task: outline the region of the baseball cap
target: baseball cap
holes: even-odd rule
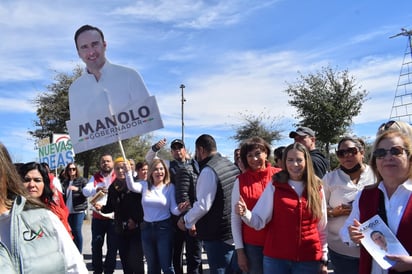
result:
[[[311,137],[315,137],[315,132],[311,129],[307,127],[300,127],[295,130],[297,131],[294,131],[290,132],[289,137],[291,138],[295,138],[296,135],[304,136],[307,135]]]
[[[185,147],[185,146],[184,142],[180,139],[175,139],[171,142],[170,147],[172,148],[176,145],[178,145],[184,147]]]

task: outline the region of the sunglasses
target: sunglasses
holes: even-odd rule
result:
[[[381,159],[385,157],[386,156],[388,152],[393,156],[398,156],[402,155],[404,151],[408,154],[410,152],[404,148],[400,146],[395,146],[389,149],[380,148],[376,149],[373,153],[373,156],[377,158],[377,159]]]
[[[68,168],[68,170],[73,171],[77,170],[75,169],[77,168]]]
[[[337,157],[342,158],[348,156],[352,156],[357,155],[358,151],[359,151],[357,147],[351,147],[347,149],[341,149],[336,151],[336,153]]]
[[[385,123],[381,124],[381,125],[378,129],[378,130],[381,134],[382,132],[395,127],[395,125],[397,129],[400,129],[400,127],[398,123],[396,121],[392,120],[390,121],[389,121]]]

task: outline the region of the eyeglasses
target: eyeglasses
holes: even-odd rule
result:
[[[381,159],[385,157],[386,156],[388,152],[393,156],[400,156],[405,150],[406,154],[409,154],[408,150],[400,146],[395,146],[388,149],[380,148],[376,149],[373,153],[373,156],[377,158],[377,159]]]
[[[43,179],[41,178],[35,178],[25,177],[23,178],[24,182],[24,183],[28,183],[32,181],[34,181],[36,183],[42,183],[43,181]]]
[[[69,171],[75,171],[77,169],[75,168],[68,168]]]
[[[359,151],[357,147],[351,147],[347,149],[341,149],[336,151],[336,153],[337,157],[342,158],[348,156],[352,156],[357,155],[358,151]]]

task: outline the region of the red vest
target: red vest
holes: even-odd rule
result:
[[[362,223],[366,221],[378,213],[379,203],[379,195],[381,191],[377,186],[372,188],[365,188],[362,192],[359,202],[360,223]],[[412,238],[411,234],[412,228],[412,195],[410,195],[406,208],[399,224],[398,229],[396,236],[408,252],[410,254],[412,254]],[[371,271],[372,262],[372,258],[363,246],[361,244],[360,253],[360,257],[359,274],[369,274]],[[393,270],[389,270],[389,274],[399,273]],[[403,272],[401,273],[408,274],[412,273],[412,270],[407,272]]]
[[[318,261],[322,259],[322,249],[319,234],[317,227],[319,220],[313,219],[312,214],[307,207],[307,192],[305,190],[300,200],[297,194],[288,183],[273,182],[275,187],[273,217],[271,221],[267,225],[269,228],[266,239],[263,252],[265,256],[281,259],[296,261]]]
[[[96,187],[97,184],[104,182],[104,178],[100,172],[98,172],[94,174],[94,186]],[[95,211],[92,212],[92,217],[95,218],[105,220],[111,219],[110,218],[105,217]],[[112,176],[110,184],[116,179],[115,173],[112,171],[111,177]]]
[[[281,169],[273,167],[268,163],[265,169],[257,171],[253,171],[249,169],[244,173],[243,173],[238,176],[239,182],[239,191],[240,195],[244,200],[246,204],[248,209],[253,209],[258,200],[265,188],[268,183],[272,181],[272,176],[276,173],[280,171]],[[265,241],[268,225],[263,229],[258,231],[248,226],[242,222],[242,235],[244,243],[259,246],[263,246]]]

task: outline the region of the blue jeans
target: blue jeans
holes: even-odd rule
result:
[[[220,240],[215,240],[213,241],[203,241],[204,248],[207,254],[208,262],[210,269],[210,274],[221,274],[230,273],[231,263],[232,258],[234,250],[234,246],[226,243]]]
[[[320,274],[321,264],[319,261],[311,261],[299,262],[288,260],[271,258],[271,257],[264,256],[263,261],[263,268],[264,274],[274,274],[272,273],[281,274]]]
[[[83,242],[82,231],[82,227],[85,215],[85,214],[86,213],[83,212],[79,213],[73,213],[69,214],[68,218],[68,222],[72,230],[72,233],[74,238],[73,240],[80,253],[82,253]]]
[[[329,250],[329,257],[333,265],[334,273],[337,274],[343,274],[350,273],[357,274],[359,270],[359,258],[353,257],[348,256],[337,253],[330,249]]]
[[[148,274],[160,274],[162,270],[164,274],[174,274],[174,270],[172,262],[173,244],[173,226],[170,218],[165,220],[157,222],[143,222],[141,225],[141,231],[143,251],[147,261]]]
[[[94,273],[113,273],[116,266],[117,246],[117,236],[115,233],[115,227],[114,220],[110,219],[102,219],[92,218],[92,264]],[[105,235],[107,234],[106,244],[107,246],[107,251],[105,261],[103,266],[102,260],[103,256],[102,252],[102,248],[104,243]]]
[[[245,253],[247,257],[248,261],[248,264],[249,274],[262,274],[263,272],[263,246],[259,246],[247,244],[245,242],[244,247]]]

